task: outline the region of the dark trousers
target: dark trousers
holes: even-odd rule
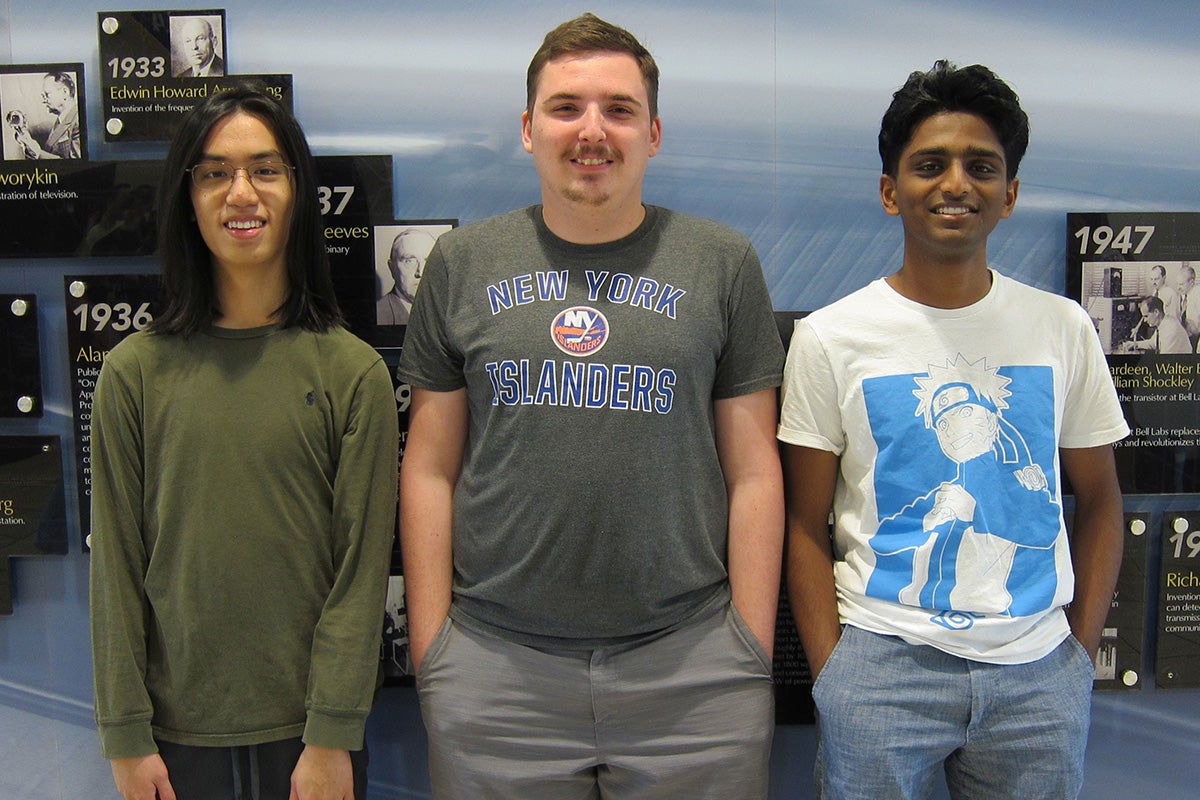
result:
[[[158,745],[178,800],[289,800],[290,778],[304,746],[300,738],[295,738],[256,745],[224,747],[188,746],[158,740]],[[355,800],[366,800],[368,754],[364,743],[363,750],[350,752],[354,775]]]

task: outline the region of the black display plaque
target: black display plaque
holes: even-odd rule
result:
[[[76,62],[9,65],[0,65],[0,114],[4,118],[2,156],[4,161],[40,161],[50,163],[59,160],[85,160],[88,156],[84,64]]]
[[[1123,560],[1096,658],[1096,672],[1093,687],[1098,690],[1120,690],[1141,689],[1143,685],[1143,665],[1147,580],[1147,544],[1150,534],[1148,513],[1138,512],[1124,514],[1124,537]]]
[[[0,418],[42,417],[43,409],[36,296],[29,294],[0,294]]]
[[[1200,510],[1164,512],[1162,534],[1162,554],[1159,587],[1159,601],[1156,685],[1161,688],[1200,688]]]
[[[133,331],[144,329],[161,310],[162,290],[159,275],[97,275],[79,276],[65,275],[64,280],[68,354],[77,461],[76,468],[81,527],[85,543],[90,532],[91,446],[90,438],[92,401],[96,380],[108,352]]]
[[[392,158],[388,155],[349,155],[345,156],[321,156],[316,159],[319,209],[322,215],[323,235],[339,303],[351,331],[381,350],[401,345],[402,336],[389,336],[388,331],[376,325],[375,310],[379,290],[374,265],[374,225],[393,220]]]
[[[13,613],[11,576],[9,558],[17,556],[44,555],[61,555],[67,553],[67,541],[61,439],[56,436],[1,436],[0,441],[0,616]]]
[[[1071,213],[1067,215],[1067,294],[1081,301],[1097,330],[1132,435],[1117,445],[1116,456],[1122,491],[1128,494],[1200,493],[1200,359],[1195,355],[1200,334],[1200,287],[1192,286],[1195,296],[1187,302],[1189,278],[1200,269],[1200,212],[1125,212],[1117,213]],[[1193,308],[1190,321],[1187,317],[1186,307]]]
[[[406,685],[412,683],[407,621],[402,558],[399,539],[399,529],[397,520],[396,536],[393,540],[388,594],[386,602],[381,659],[386,683],[390,685]],[[399,353],[387,353],[387,360],[397,403],[399,437],[398,446],[398,457],[402,463],[407,436],[411,388],[408,384],[398,382],[395,369]]]
[[[775,631],[773,666],[773,676],[775,691],[775,720],[777,724],[812,724],[815,720],[815,707],[812,700],[812,689],[813,679],[791,611],[785,587],[781,587]],[[810,312],[786,311],[775,311],[774,316],[785,351],[789,346],[796,321],[806,316]]]
[[[232,86],[236,81],[251,78],[261,83],[290,110],[292,106],[292,76],[288,74],[231,75],[226,59],[225,10],[219,9],[171,11],[151,11],[97,12],[100,64],[101,104],[106,142],[169,141],[184,114],[199,101]]]
[[[815,706],[812,699],[813,678],[794,621],[786,591],[781,589],[775,631],[773,663],[773,673],[775,701],[775,723],[780,724],[810,724],[815,722]]]
[[[104,162],[62,161],[0,162],[0,258],[29,258],[149,255],[155,248],[155,193],[161,178],[162,162],[155,160]]]

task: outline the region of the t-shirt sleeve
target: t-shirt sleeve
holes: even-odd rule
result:
[[[1079,307],[1078,357],[1074,363],[1064,405],[1064,415],[1059,445],[1064,448],[1084,448],[1110,444],[1125,438],[1130,432],[1119,403],[1109,368],[1096,333],[1083,309]]]
[[[416,387],[436,391],[453,391],[465,386],[463,355],[450,339],[446,322],[449,306],[450,289],[448,265],[440,241],[435,243],[426,263],[426,268],[414,300],[404,339],[402,354],[396,373],[399,379]]]
[[[758,257],[753,247],[747,242],[745,253],[731,287],[728,334],[718,365],[713,395],[715,399],[734,397],[779,386],[784,355],[768,291]]]
[[[826,350],[816,332],[808,320],[798,320],[793,330],[784,370],[782,389],[781,418],[777,435],[784,443],[828,451],[841,455],[845,447],[845,439],[841,417],[836,378]]]

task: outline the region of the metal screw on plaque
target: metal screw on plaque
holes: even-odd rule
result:
[[[19,317],[23,316],[27,313],[29,306],[26,300],[17,297],[11,304],[10,308],[13,315]]]
[[[112,16],[104,18],[101,24],[102,30],[107,34],[111,35],[117,32],[120,26],[118,20]]]
[[[1166,674],[1166,678],[1169,680],[1174,680],[1175,678],[1175,673],[1172,671],[1168,671]]]
[[[26,395],[18,398],[16,405],[18,409],[21,413],[29,413],[33,410],[35,402],[34,398]]]
[[[1181,516],[1175,519],[1173,523],[1173,528],[1176,533],[1184,533],[1188,531],[1190,527],[1189,520],[1185,517]]]
[[[106,123],[106,129],[109,134],[114,136],[119,135],[123,128],[123,122],[118,118],[109,118]]]
[[[42,448],[42,452],[50,452],[51,450],[51,445],[47,444],[43,444],[41,450]]]
[[[70,295],[75,298],[82,298],[86,292],[87,288],[85,282],[76,280],[71,283],[68,288]]]
[[[1130,521],[1129,528],[1131,533],[1136,536],[1140,536],[1143,535],[1146,529],[1146,525],[1145,521],[1139,518],[1136,518]]]
[[[1139,680],[1139,676],[1135,670],[1124,670],[1121,675],[1121,680],[1124,685],[1131,687],[1137,684]]]

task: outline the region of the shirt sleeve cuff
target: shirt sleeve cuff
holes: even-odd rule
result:
[[[335,714],[310,708],[307,714],[307,719],[303,735],[304,744],[351,751],[361,750],[363,746],[366,716],[362,714],[347,713]]]

